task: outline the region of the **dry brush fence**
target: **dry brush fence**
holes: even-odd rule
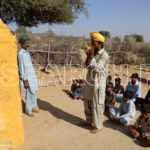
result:
[[[82,57],[82,56],[79,50],[77,48],[74,52],[72,51],[62,52],[64,51],[50,51],[50,48],[48,51],[40,50],[29,50],[32,60],[33,64],[45,65],[46,64],[58,64],[65,65],[63,64],[68,65],[80,65],[78,64],[82,65],[83,64]]]

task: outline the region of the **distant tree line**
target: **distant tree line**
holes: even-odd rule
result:
[[[105,44],[105,48],[109,53],[111,57],[110,60],[111,63],[120,64],[150,64],[150,54],[149,56],[150,50],[150,42],[144,42],[144,38],[143,35],[135,34],[125,35],[123,39],[120,39],[122,38],[116,36],[116,37],[111,38],[111,36],[110,32],[106,31],[99,31],[101,34],[105,36],[106,40]]]

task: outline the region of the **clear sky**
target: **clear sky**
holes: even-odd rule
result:
[[[96,31],[105,30],[110,32],[113,37],[118,36],[122,37],[127,34],[135,33],[142,34],[144,37],[145,41],[150,41],[150,0],[85,0],[86,3],[88,3],[88,7],[89,18],[86,18],[83,14],[79,15],[79,17],[73,24],[69,25],[55,25],[55,24],[51,26],[46,24],[45,25],[41,25],[37,28],[30,29],[34,32],[43,32],[49,29],[53,30],[53,31],[59,35],[67,35],[84,36],[89,37],[89,32],[92,31]],[[10,28],[15,29],[15,26]]]

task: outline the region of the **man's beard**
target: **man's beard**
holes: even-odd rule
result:
[[[137,81],[132,81],[130,82],[134,85],[136,82]]]
[[[94,54],[95,56],[97,54],[98,50],[99,49],[95,49]]]

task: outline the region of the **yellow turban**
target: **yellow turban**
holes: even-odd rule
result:
[[[95,32],[90,32],[91,40],[98,42],[104,42],[105,40],[104,36],[103,36],[98,32],[97,32],[93,31]]]

